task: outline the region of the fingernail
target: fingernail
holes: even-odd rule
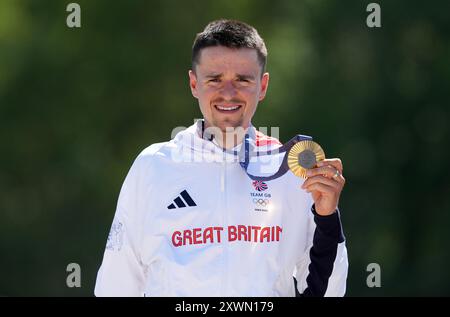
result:
[[[306,170],[306,176],[309,176],[307,177],[311,176],[312,172],[308,170],[307,172]]]

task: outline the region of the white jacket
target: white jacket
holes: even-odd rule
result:
[[[247,175],[234,154],[222,151],[214,142],[202,139],[198,123],[176,135],[172,141],[151,145],[139,154],[132,166],[121,189],[116,212],[95,287],[95,296],[294,296],[299,293],[308,296],[344,296],[348,265],[347,254],[338,212],[325,218],[314,213],[312,196],[300,188],[303,181],[289,171],[280,178],[265,182],[253,182]],[[251,158],[248,171],[256,175],[273,174],[278,168],[285,152],[267,157]],[[251,142],[258,148],[277,147],[281,144],[275,139],[267,137],[250,127]]]

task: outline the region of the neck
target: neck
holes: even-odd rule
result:
[[[237,128],[232,130],[234,131],[228,131],[222,132],[222,138],[217,138],[218,145],[225,149],[229,149],[233,148],[242,143],[243,140],[245,136],[247,129],[245,129],[241,127]]]
[[[248,129],[248,127],[245,128],[240,126],[235,128],[231,127],[228,127],[224,130],[220,129],[216,127],[211,127],[205,120],[204,131],[210,130],[208,132],[214,135],[214,139],[218,144],[221,147],[225,149],[229,149],[233,148],[242,143],[246,133]]]

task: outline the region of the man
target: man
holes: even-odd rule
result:
[[[250,180],[248,174],[270,174],[268,170],[284,153],[269,155],[264,159],[252,157],[247,170],[241,165],[244,140],[257,151],[263,148],[275,149],[281,145],[278,140],[268,137],[257,131],[251,124],[258,102],[264,99],[270,76],[265,70],[267,52],[264,42],[253,27],[238,21],[220,20],[209,23],[203,32],[198,34],[193,45],[192,69],[189,73],[190,86],[193,96],[197,98],[204,118],[189,128],[180,132],[169,142],[151,145],[137,157],[123,184],[102,264],[98,273],[95,294],[100,296],[341,296],[345,294],[348,262],[338,209],[338,201],[345,181],[342,175],[342,165],[340,159],[326,159],[309,171],[306,181],[289,172],[278,178],[266,182]]]

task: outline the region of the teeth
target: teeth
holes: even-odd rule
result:
[[[241,106],[227,107],[217,106],[219,105],[215,106],[220,110],[229,111],[235,110],[239,108]]]

